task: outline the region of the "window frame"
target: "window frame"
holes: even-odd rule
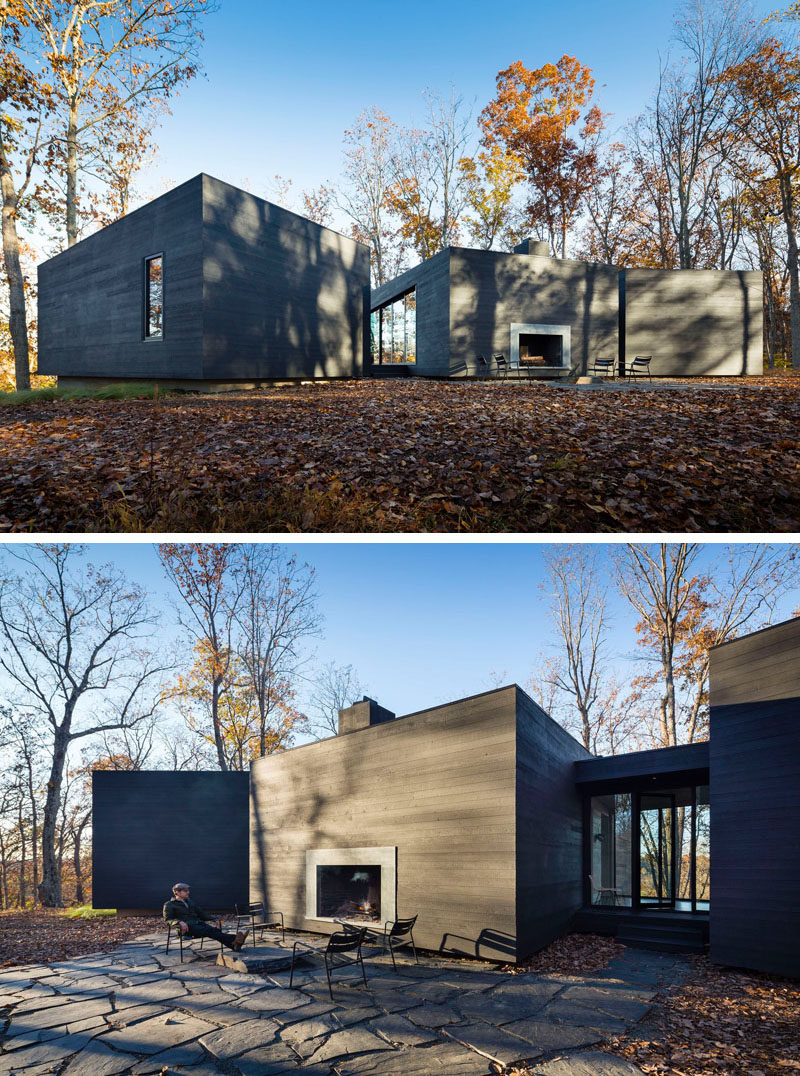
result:
[[[166,261],[164,250],[143,257],[142,339],[145,342],[156,342],[164,340],[166,333],[166,303],[165,299]],[[161,321],[161,332],[158,336],[149,334],[150,288],[149,264],[156,259],[161,259],[161,270],[162,274],[161,287],[161,300],[162,304]]]
[[[373,338],[375,349],[372,359],[373,365],[402,366],[414,367],[418,365],[416,320],[418,312],[418,297],[414,309],[415,322],[414,343],[414,359],[410,360],[406,357],[396,362],[391,360],[384,362],[383,358],[384,344],[383,321],[383,311],[402,301],[403,305],[403,355],[408,356],[407,301],[407,296],[418,292],[418,285],[413,285],[383,302],[370,310],[370,320],[373,315],[377,315],[377,338]],[[394,343],[394,317],[392,314],[392,339],[390,343],[390,354],[393,349]]]

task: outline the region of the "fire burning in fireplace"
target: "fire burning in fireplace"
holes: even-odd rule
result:
[[[317,916],[363,922],[380,922],[380,866],[325,866],[317,865]]]

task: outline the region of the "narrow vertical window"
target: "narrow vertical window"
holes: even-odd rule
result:
[[[164,313],[163,302],[164,289],[163,284],[163,255],[158,255],[145,259],[145,338],[163,338],[163,317]]]

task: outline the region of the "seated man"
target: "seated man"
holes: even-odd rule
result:
[[[223,932],[220,928],[221,924],[216,926],[209,925],[213,918],[200,909],[198,905],[190,899],[190,888],[188,884],[180,882],[172,886],[173,898],[164,903],[162,915],[167,923],[176,923],[182,934],[192,938],[209,937],[222,943],[237,952],[241,949],[249,930],[240,931],[236,934]]]

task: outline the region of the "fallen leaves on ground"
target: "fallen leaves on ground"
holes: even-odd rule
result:
[[[121,917],[113,916],[94,919],[70,919],[51,909],[38,909],[22,912],[0,912],[0,968],[19,964],[44,963],[96,952],[106,952],[112,950],[125,941],[157,929],[165,929],[161,919],[138,917]]]
[[[0,528],[9,531],[662,531],[791,531],[800,529],[800,377],[790,375],[706,386],[685,384],[673,389],[584,392],[541,386],[372,380],[270,388],[255,393],[124,401],[64,401],[5,407],[0,414]]]
[[[589,934],[568,934],[561,937],[522,963],[503,966],[501,970],[506,974],[519,975],[527,973],[582,976],[604,970],[613,958],[621,954],[625,947],[617,942],[612,937]]]
[[[662,996],[644,1025],[637,1025],[625,1036],[611,1041],[602,1048],[638,1065],[647,1076],[797,1076],[800,1072],[800,984],[757,974],[715,967],[704,957],[691,958],[692,974],[687,982]]]

